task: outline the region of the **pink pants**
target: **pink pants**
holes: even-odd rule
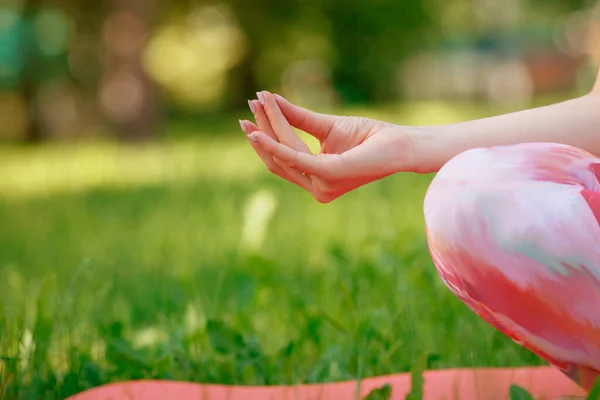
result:
[[[552,143],[532,143],[470,150],[451,159],[437,174],[426,195],[424,209],[428,241],[433,260],[440,275],[450,290],[475,312],[493,326],[561,370],[585,389],[589,389],[600,374],[600,173],[600,159],[580,149]]]

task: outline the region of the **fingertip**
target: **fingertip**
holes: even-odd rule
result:
[[[243,132],[247,135],[253,132],[258,130],[258,127],[252,122],[248,120],[239,120],[239,122]]]
[[[252,100],[248,100],[248,104],[250,109],[253,115],[254,114],[256,113],[256,109],[254,103],[254,101]]]
[[[265,101],[268,99],[272,101],[273,101],[274,104],[277,104],[276,100],[277,100],[275,96],[277,96],[276,95],[267,91],[263,91],[264,95]]]
[[[262,106],[265,113],[273,125],[274,129],[277,124],[281,129],[281,117],[284,117],[274,95],[267,91],[263,91],[263,98],[264,102]],[[287,124],[287,121],[284,122]]]
[[[254,100],[253,103],[253,104],[255,108],[255,115],[261,112],[261,111],[264,112],[264,106],[258,100]]]
[[[258,101],[259,101],[261,105],[264,105],[265,103],[264,95],[262,91],[260,92],[255,93],[257,94]]]
[[[266,135],[261,131],[255,130],[257,131],[252,132],[247,135],[249,139],[256,143],[261,143],[263,140],[263,136],[261,135]]]

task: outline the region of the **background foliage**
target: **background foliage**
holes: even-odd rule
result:
[[[562,100],[589,90],[599,58],[599,9],[595,2],[579,0],[418,0],[286,0],[159,1],[155,0],[10,0],[0,5],[0,368],[0,397],[11,399],[59,399],[105,383],[142,378],[262,385],[334,381],[409,371],[417,378],[424,368],[538,365],[543,362],[487,325],[450,294],[436,274],[427,249],[422,218],[422,199],[431,176],[397,175],[359,189],[328,205],[318,204],[308,195],[269,174],[240,134],[237,119],[250,117],[245,101],[260,89],[269,89],[316,110],[373,117],[400,124],[433,125],[483,117]],[[377,396],[389,396],[386,387]]]

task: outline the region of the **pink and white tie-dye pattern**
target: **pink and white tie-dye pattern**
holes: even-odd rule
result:
[[[423,204],[429,245],[435,266],[447,286],[469,307],[493,326],[563,371],[587,390],[600,374],[600,192],[600,159],[580,149],[552,143],[529,143],[516,145],[469,150],[453,158],[441,169],[431,184]]]

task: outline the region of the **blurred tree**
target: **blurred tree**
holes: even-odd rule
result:
[[[28,110],[28,118],[27,129],[25,133],[25,139],[30,142],[37,142],[41,140],[43,136],[43,130],[40,119],[40,111],[37,102],[39,84],[38,73],[41,66],[39,60],[39,53],[36,51],[35,40],[31,26],[34,18],[40,6],[40,0],[25,0],[23,5],[22,14],[22,20],[20,36],[20,43],[22,70],[19,88],[24,101]]]
[[[334,86],[322,92],[326,95],[334,91],[342,102],[372,102],[396,99],[399,93],[396,78],[401,64],[411,54],[440,45],[486,46],[487,51],[498,52],[496,42],[504,43],[511,50],[524,41],[523,31],[528,29],[548,44],[548,35],[555,31],[557,18],[565,18],[575,10],[592,6],[596,0],[508,0],[501,2],[490,0],[351,0],[182,0],[171,2],[156,0],[108,0],[93,2],[85,0],[12,0],[18,4],[20,49],[17,56],[7,58],[12,65],[7,70],[21,71],[16,89],[29,105],[30,124],[27,139],[34,142],[45,137],[45,128],[38,109],[40,84],[44,80],[68,74],[90,110],[104,118],[120,138],[147,138],[157,132],[162,118],[162,105],[159,99],[164,99],[171,110],[216,113],[239,107],[258,90],[264,88],[277,91],[288,86],[312,82],[304,91],[313,91],[321,85]],[[53,59],[40,53],[35,32],[36,15],[47,6],[60,7],[69,17],[70,34],[67,53]],[[496,9],[519,9],[519,18],[512,18],[510,26],[498,22]],[[13,42],[8,33],[0,31],[2,43]]]
[[[427,40],[433,36],[435,27],[428,15],[422,1],[370,0],[357,0],[350,2],[343,0],[326,1],[326,14],[331,20],[333,31],[333,44],[338,53],[338,61],[334,69],[334,77],[337,88],[345,99],[351,101],[366,101],[389,100],[395,94],[393,80],[398,67],[406,55],[414,50],[432,44]],[[427,30],[430,35],[424,35]]]
[[[122,139],[140,139],[154,136],[160,116],[157,94],[153,83],[149,77],[143,64],[144,53],[150,33],[150,25],[157,9],[157,4],[155,0],[107,0],[107,13],[103,28],[103,39],[106,52],[105,57],[105,72],[100,88],[100,102],[107,118],[113,128]]]
[[[406,55],[416,48],[429,44],[429,39],[434,36],[423,34],[432,28],[431,21],[421,1],[371,0],[357,0],[349,2],[342,0],[291,0],[283,2],[278,0],[259,0],[250,2],[245,0],[230,0],[229,2],[236,12],[241,28],[248,37],[248,49],[246,58],[232,73],[232,81],[239,85],[234,98],[236,102],[251,95],[260,87],[278,88],[281,84],[281,77],[286,67],[295,62],[312,58],[320,59],[332,68],[334,84],[344,102],[357,102],[390,99],[394,94],[393,80],[398,66]]]

